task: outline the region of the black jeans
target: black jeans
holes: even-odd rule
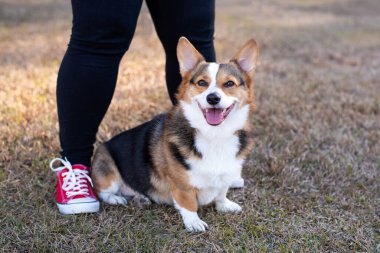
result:
[[[134,33],[138,16],[142,5],[142,0],[72,0],[73,22],[72,33],[66,54],[63,59],[59,70],[57,84],[57,101],[60,133],[61,155],[68,158],[72,164],[80,163],[89,166],[97,131],[100,124],[109,106],[115,89],[118,72],[119,63],[123,55],[128,49]],[[176,103],[174,95],[181,79],[176,54],[176,46],[180,36],[186,36],[203,55],[207,61],[215,61],[215,55],[213,42],[215,11],[215,0],[146,0],[151,15],[159,38],[164,48],[166,56],[166,79],[168,92],[172,102]]]

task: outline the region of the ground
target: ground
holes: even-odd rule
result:
[[[243,189],[229,191],[229,197],[243,206],[242,214],[216,214],[214,206],[200,209],[200,215],[211,227],[206,233],[190,234],[185,231],[179,215],[172,207],[153,205],[145,208],[103,205],[100,213],[69,216],[63,216],[58,213],[53,197],[55,177],[49,168],[49,161],[58,155],[59,149],[55,91],[57,72],[70,35],[71,17],[69,1],[38,0],[2,0],[0,6],[0,251],[5,252],[289,252],[380,252],[380,49],[380,6],[377,0],[297,0],[217,1],[215,42],[218,60],[226,62],[248,38],[254,37],[261,46],[261,61],[255,82],[257,108],[252,121],[256,145],[243,171],[246,185]],[[111,106],[100,128],[98,141],[106,140],[115,134],[145,121],[170,108],[164,80],[164,55],[145,6],[141,14],[134,40],[120,67],[117,89]]]

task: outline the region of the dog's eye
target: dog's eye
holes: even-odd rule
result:
[[[202,87],[206,87],[208,85],[206,81],[204,80],[200,80],[199,82],[198,80],[198,84],[197,82],[198,86]]]
[[[224,85],[225,88],[230,88],[236,85],[235,84],[233,81],[227,81]]]

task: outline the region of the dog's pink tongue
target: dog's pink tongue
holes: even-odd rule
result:
[[[224,110],[215,108],[211,108],[207,110],[205,114],[206,115],[206,119],[208,123],[208,124],[213,125],[219,125],[223,120],[223,111]]]

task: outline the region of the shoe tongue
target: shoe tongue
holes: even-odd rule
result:
[[[90,170],[90,168],[84,165],[80,164],[75,164],[71,166],[73,167],[71,168],[75,169],[86,170]]]
[[[87,167],[81,164],[74,164],[73,166],[72,164],[72,169],[75,170],[79,170],[84,172],[85,174],[87,170],[87,173],[90,173],[91,168],[89,167]],[[65,173],[69,172],[69,169],[68,168],[65,168],[61,170],[58,174],[61,174],[67,172]]]
[[[224,119],[223,114],[223,109],[213,108],[211,108],[207,110],[205,114],[206,115],[206,119],[208,123],[208,124],[213,125],[219,125],[223,120]]]

